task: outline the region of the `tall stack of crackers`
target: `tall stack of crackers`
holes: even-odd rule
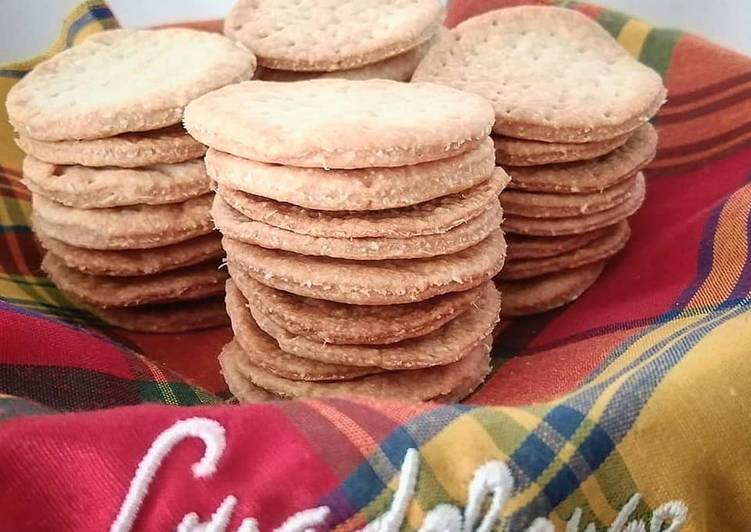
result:
[[[494,139],[497,161],[511,175],[511,182],[500,198],[505,212],[503,227],[508,236],[508,262],[496,281],[504,297],[503,315],[513,316],[533,314],[559,307],[577,298],[596,281],[607,261],[625,246],[631,233],[627,219],[639,209],[645,197],[645,178],[640,171],[654,156],[658,137],[648,121],[665,101],[665,90],[658,74],[635,60],[598,23],[571,9],[526,6],[491,11],[463,22],[430,50],[415,72],[413,80],[437,82],[482,95],[492,103],[495,112]]]
[[[243,402],[258,399],[260,390],[275,397],[324,396],[350,393],[409,400],[459,400],[471,392],[488,374],[491,333],[498,320],[500,299],[491,279],[502,269],[506,244],[499,226],[502,215],[498,197],[508,178],[494,163],[494,146],[489,136],[494,114],[489,104],[479,96],[432,84],[408,84],[383,80],[357,81],[329,79],[286,83],[255,81],[225,87],[199,98],[186,108],[185,128],[208,148],[205,166],[218,187],[212,213],[223,238],[231,279],[227,284],[227,307],[235,337],[220,356],[222,371],[233,394]]]
[[[409,81],[415,68],[430,47],[445,30],[442,26],[444,10],[441,0],[237,0],[224,23],[224,34],[242,43],[256,54],[260,66],[256,75],[257,79],[273,81],[297,81],[316,78],[340,78],[356,80],[387,79],[398,81]]]
[[[84,304],[105,322],[126,329],[149,332],[177,332],[217,325],[227,322],[222,300],[226,273],[218,269],[223,253],[210,217],[211,185],[203,164],[204,146],[189,136],[180,125],[185,105],[196,97],[227,84],[251,78],[256,64],[252,53],[223,36],[182,29],[154,31],[115,30],[99,34],[37,66],[10,91],[7,102],[9,117],[18,134],[18,144],[27,154],[23,164],[23,180],[32,193],[32,225],[46,253],[41,267],[68,298]]]

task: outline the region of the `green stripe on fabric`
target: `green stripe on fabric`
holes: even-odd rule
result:
[[[143,381],[137,383],[139,398],[141,402],[154,402],[185,406],[205,404],[205,397],[198,397],[197,393],[190,385],[186,384],[169,382],[170,383],[163,383]],[[219,402],[216,398],[212,403]],[[169,393],[165,393],[167,389]]]
[[[497,411],[490,408],[474,409],[468,414],[478,421],[497,447],[507,455],[511,455],[515,449],[519,447],[524,439],[530,433],[526,428],[516,422],[512,417],[505,415],[500,415]]]
[[[666,29],[652,29],[646,38],[639,57],[640,61],[654,69],[665,79],[667,73],[674,48],[683,33],[682,31]]]
[[[599,17],[597,21],[599,24],[615,38],[617,38],[623,27],[630,19],[629,17],[621,13],[614,11],[604,11]]]
[[[436,506],[442,503],[448,503],[455,504],[455,502],[449,494],[444,490],[443,485],[435,475],[431,467],[424,460],[420,466],[420,470],[418,478],[418,483],[416,491],[417,497],[417,501],[422,510],[426,513]]]

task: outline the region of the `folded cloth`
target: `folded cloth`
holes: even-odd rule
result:
[[[176,407],[145,405],[108,409],[104,407],[156,401],[193,405],[217,400],[164,369],[157,360],[211,389],[219,337],[202,334],[148,338],[122,334],[113,341],[92,330],[88,316],[66,301],[38,271],[39,254],[28,227],[28,194],[18,180],[20,159],[4,116],[0,114],[0,297],[8,303],[0,305],[0,394],[0,425],[0,530],[79,530],[83,529],[162,530],[214,520],[218,530],[237,530],[245,518],[256,518],[259,530],[271,530],[299,512],[286,531],[326,523],[317,529],[357,530],[379,517],[384,530],[418,529],[428,521],[436,525],[430,530],[453,530],[500,515],[502,530],[524,530],[536,521],[537,530],[563,529],[569,520],[601,529],[640,519],[627,530],[661,530],[663,520],[690,530],[745,530],[751,520],[751,444],[751,367],[746,360],[751,350],[751,264],[748,257],[751,202],[751,60],[683,32],[662,29],[591,5],[565,3],[597,20],[636,56],[662,74],[670,96],[656,120],[661,146],[647,173],[647,202],[632,220],[633,238],[590,291],[568,308],[506,324],[494,351],[494,373],[466,405],[400,404],[356,398],[279,402],[247,406]],[[66,44],[113,23],[102,4],[90,1],[68,22]],[[489,9],[522,3],[502,0],[454,0],[447,16],[450,24]],[[4,92],[30,66],[18,64],[0,70],[0,87]],[[51,415],[51,410],[87,410],[91,412]]]

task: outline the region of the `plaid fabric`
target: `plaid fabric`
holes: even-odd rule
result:
[[[663,75],[670,98],[656,120],[661,145],[648,173],[648,200],[632,221],[633,238],[592,289],[571,306],[536,317],[506,323],[494,351],[494,374],[466,405],[409,405],[354,399],[285,402],[245,407],[214,407],[202,410],[144,406],[63,416],[24,416],[4,421],[0,435],[0,476],[8,472],[39,484],[31,465],[37,456],[1,442],[25,441],[29,450],[51,439],[72,455],[93,443],[78,436],[92,426],[99,427],[96,449],[112,481],[97,490],[112,496],[99,513],[87,514],[85,526],[110,526],[128,479],[148,443],[174,420],[200,414],[218,419],[227,427],[231,480],[220,479],[241,494],[240,510],[259,517],[262,530],[273,528],[292,512],[324,503],[333,510],[328,524],[339,530],[355,530],[389,507],[407,448],[418,448],[422,459],[416,497],[407,513],[406,530],[417,530],[426,512],[440,502],[466,504],[466,488],[475,468],[493,458],[507,462],[516,481],[513,495],[503,511],[503,530],[521,530],[537,516],[548,516],[560,528],[578,506],[584,509],[584,520],[605,528],[636,491],[644,496],[634,515],[643,518],[668,499],[680,499],[689,506],[688,530],[747,530],[751,519],[751,445],[747,444],[751,428],[751,368],[746,359],[751,350],[751,262],[748,255],[751,221],[751,60],[683,32],[654,28],[643,22],[592,6],[569,2],[565,4],[595,18],[633,54]],[[0,123],[3,196],[0,211],[4,238],[0,295],[11,303],[69,321],[83,320],[37,272],[38,254],[27,229],[28,195],[17,181],[18,157],[6,125]],[[21,312],[8,305],[0,308],[0,374],[33,359],[25,331],[9,332],[8,315]],[[53,400],[27,391],[52,382],[85,357],[71,351],[43,362],[49,373],[38,372],[11,392],[60,408]],[[64,513],[63,498],[70,507],[86,507],[86,495],[55,482],[54,475],[35,498],[28,496],[28,507]],[[151,503],[141,524],[146,529],[173,528],[185,512],[177,505]],[[492,8],[524,3],[505,0],[456,0],[450,5],[449,24]],[[204,487],[169,485],[173,498],[210,514],[217,506]],[[175,346],[206,341],[192,353],[191,364],[213,368],[216,346],[200,335],[173,339]],[[0,401],[0,414],[42,413],[44,408],[6,398]],[[146,345],[129,337],[124,340],[153,357],[161,357],[169,338]],[[93,474],[57,464],[84,485]],[[125,355],[97,335],[101,351],[113,350],[112,363]],[[117,438],[121,429],[144,439],[137,445]],[[124,466],[122,457],[135,447],[140,454]],[[88,334],[84,329],[55,324],[73,334]],[[103,357],[96,373],[113,372]],[[16,377],[1,383],[6,394]],[[99,397],[82,408],[104,405]],[[216,369],[198,377],[208,383]]]

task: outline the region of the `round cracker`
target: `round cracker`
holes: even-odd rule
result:
[[[570,235],[544,237],[520,235],[509,233],[505,235],[508,247],[507,252],[507,261],[551,257],[580,248],[599,238],[607,233],[608,228],[604,227],[589,232]]]
[[[263,333],[259,328],[248,309],[248,301],[230,279],[226,285],[226,307],[236,339],[246,353],[252,356],[253,363],[281,377],[294,380],[332,380],[349,379],[361,376],[380,372],[380,368],[327,363],[300,357],[282,351],[273,339]]]
[[[523,316],[541,313],[567,304],[575,300],[595,282],[601,273],[605,265],[605,261],[586,265],[578,268],[565,270],[539,277],[524,280],[512,281],[496,281],[497,286],[502,295],[504,303],[501,312],[501,316]]]
[[[10,90],[6,103],[10,122],[24,136],[44,141],[56,141],[110,137],[125,132],[153,130],[180,123],[185,105],[199,96],[225,85],[250,78],[255,69],[255,58],[247,49],[220,35],[182,28],[157,30],[114,30],[99,33],[39,64]]]
[[[322,78],[337,78],[354,80],[385,79],[404,82],[409,82],[417,65],[427,52],[430,47],[448,30],[441,26],[431,39],[407,51],[383,60],[350,69],[330,71],[307,71],[278,70],[261,67],[257,70],[255,79],[270,81],[291,82]]]
[[[161,164],[173,164],[203,157],[207,148],[186,133],[181,124],[166,128],[135,133],[125,133],[107,138],[84,140],[66,140],[54,142],[42,141],[20,134],[17,140],[18,146],[26,153],[48,163],[62,165],[80,165],[90,167],[100,167],[111,166],[123,168],[131,168]]]
[[[533,218],[556,218],[582,215],[604,211],[612,208],[626,201],[630,196],[636,192],[636,175],[628,179],[620,182],[599,192],[573,194],[534,192],[530,192],[522,190],[505,190],[500,197],[505,212],[511,215],[518,215]]]
[[[250,306],[250,313],[260,329],[276,340],[281,350],[293,355],[325,363],[372,367],[378,367],[391,370],[421,368],[452,363],[463,357],[481,340],[491,334],[498,320],[501,304],[501,300],[492,282],[486,282],[479,299],[472,307],[429,334],[395,343],[384,345],[329,344],[317,342],[289,332],[275,322],[258,306]]]
[[[71,246],[46,234],[35,227],[35,233],[43,248],[52,253],[65,263],[68,267],[90,275],[123,276],[137,276],[153,274],[193,265],[212,259],[217,259],[223,255],[219,234],[212,233],[166,246],[148,249],[104,250],[95,250]]]
[[[371,211],[406,207],[463,191],[487,180],[495,172],[492,142],[487,139],[475,148],[459,155],[437,161],[394,168],[370,168],[350,170],[329,170],[291,167],[255,162],[211,149],[206,154],[206,166],[209,176],[222,186],[309,209],[329,211]],[[500,170],[501,179],[507,179],[506,173]]]
[[[610,139],[633,130],[653,116],[665,100],[665,91],[659,74],[636,60],[596,22],[575,10],[546,6],[523,6],[491,11],[462,22],[430,50],[416,70],[412,80],[437,82],[482,95],[492,103],[496,116],[494,131],[499,134],[519,138],[559,142],[589,142]]]
[[[370,375],[351,380],[315,382],[284,379],[251,363],[252,355],[244,353],[235,340],[226,346],[220,355],[220,362],[225,366],[234,363],[241,374],[255,385],[279,396],[288,398],[311,397],[324,397],[358,395],[391,400],[414,401],[438,400],[452,402],[461,400],[479,386],[490,371],[490,359],[488,355],[493,339],[489,337],[484,340],[459,361],[449,365],[412,370],[393,371]]]
[[[624,144],[631,134],[631,132],[605,140],[583,143],[562,143],[527,140],[504,136],[493,136],[497,164],[507,166],[533,166],[593,159],[611,152]]]
[[[452,254],[477,244],[499,227],[502,219],[502,211],[498,199],[492,200],[493,205],[478,216],[442,234],[426,235],[404,238],[367,237],[363,238],[337,238],[302,235],[247,218],[224,202],[220,197],[216,196],[212,210],[212,215],[216,226],[223,235],[233,239],[271,249],[277,249],[310,256],[321,256],[357,260],[379,260],[421,258]]]
[[[401,238],[444,233],[494,207],[494,202],[508,181],[508,176],[499,168],[491,178],[469,189],[415,205],[401,208],[362,212],[358,211],[324,211],[302,208],[292,204],[275,201],[219,185],[216,192],[224,201],[247,218],[295,233],[319,237],[342,238]]]
[[[482,285],[462,292],[455,292],[434,297],[426,301],[396,305],[351,305],[300,296],[272,288],[260,283],[245,273],[230,266],[230,276],[248,301],[281,327],[292,333],[321,343],[377,345],[394,343],[428,334],[455,318],[476,302],[482,292]]]
[[[152,275],[133,277],[116,277],[87,275],[67,267],[63,261],[51,253],[47,253],[42,262],[42,268],[61,291],[72,294],[76,299],[90,305],[102,308],[136,306],[140,305],[201,299],[224,293],[224,283],[227,277],[226,271],[218,269],[216,263],[212,261],[188,267]]]
[[[637,177],[634,192],[622,203],[610,209],[595,213],[572,217],[550,218],[534,218],[515,215],[509,215],[504,219],[502,227],[507,232],[526,235],[547,236],[554,236],[576,234],[588,232],[620,222],[635,213],[641,206],[644,200],[646,190],[643,174],[639,173]]]
[[[224,301],[220,298],[141,306],[126,308],[113,308],[103,309],[89,306],[88,310],[109,325],[131,331],[149,333],[180,333],[222,326],[229,324],[229,319],[225,310]]]
[[[210,208],[213,194],[208,194],[180,203],[161,205],[142,205],[101,209],[78,209],[65,206],[49,200],[35,193],[32,197],[32,225],[43,233],[72,246],[93,249],[144,249],[160,247],[194,238],[212,232],[214,228],[210,215]]]
[[[245,45],[257,55],[259,64],[270,68],[298,71],[327,71],[351,68],[385,59],[407,51],[430,39],[442,22],[444,13],[442,2],[436,0],[237,0],[224,22],[224,33]]]
[[[188,199],[206,194],[211,191],[210,179],[206,173],[203,161],[199,159],[173,164],[160,164],[139,168],[91,168],[77,165],[61,166],[43,162],[28,154],[23,161],[23,182],[33,192],[61,204],[81,209],[104,208],[137,205],[156,205],[182,202]]]
[[[223,237],[223,245],[231,265],[243,271],[263,284],[298,295],[342,303],[365,305],[387,305],[422,301],[441,294],[467,290],[481,284],[498,273],[502,267],[505,257],[505,243],[501,230],[496,230],[486,239],[477,245],[455,254],[421,259],[370,261],[360,261],[306,256],[278,250],[271,250]]]
[[[599,192],[624,180],[646,166],[655,156],[657,144],[657,135],[652,125],[646,124],[634,132],[623,146],[600,158],[576,163],[562,164],[554,164],[536,167],[516,167],[507,169],[512,176],[509,188],[540,192],[563,193],[580,193]]]
[[[616,254],[626,245],[630,236],[630,228],[625,220],[609,228],[604,235],[580,248],[551,257],[508,261],[497,278],[505,280],[525,279],[581,266],[595,262],[599,262]]]
[[[238,343],[234,340],[224,347],[218,359],[220,366],[220,370],[224,378],[230,392],[240,403],[252,403],[268,401],[279,398],[275,395],[255,385],[242,374],[235,360],[239,357],[244,357],[245,355]]]
[[[253,81],[225,87],[197,99],[186,108],[184,120],[187,129],[196,139],[212,148],[251,160],[292,166],[345,169],[404,166],[447,158],[464,152],[485,141],[493,122],[493,111],[487,101],[476,95],[433,84],[412,83],[408,84],[387,80],[356,81],[337,79],[325,79],[286,83]]]

